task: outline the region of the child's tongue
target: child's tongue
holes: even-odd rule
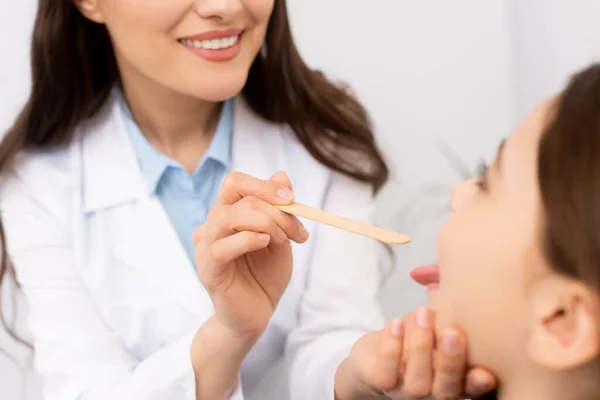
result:
[[[439,267],[436,265],[430,265],[418,267],[412,270],[410,274],[413,280],[429,289],[437,288],[439,284]]]

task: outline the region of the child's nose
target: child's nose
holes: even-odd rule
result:
[[[469,179],[471,180],[464,181],[455,186],[451,195],[451,206],[453,212],[459,211],[462,207],[470,201],[475,194],[477,189],[475,182],[475,179]]]

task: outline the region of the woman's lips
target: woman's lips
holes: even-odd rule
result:
[[[427,287],[427,289],[436,289],[439,285],[439,265],[429,265],[425,266],[418,267],[412,270],[410,274],[413,280],[422,285]]]

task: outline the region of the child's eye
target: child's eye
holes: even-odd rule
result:
[[[477,186],[483,191],[487,191],[488,189],[488,185],[487,176],[488,166],[485,162],[481,162],[478,167],[477,172],[478,172],[477,176],[476,181]]]

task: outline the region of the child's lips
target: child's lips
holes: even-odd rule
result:
[[[410,274],[411,278],[421,285],[425,286],[429,289],[436,289],[439,285],[439,267],[436,263],[435,265],[430,265],[418,267],[412,270]]]

